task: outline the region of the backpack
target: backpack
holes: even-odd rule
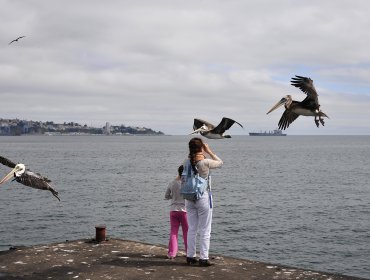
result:
[[[184,169],[181,178],[181,195],[182,195],[184,199],[194,201],[198,200],[201,197],[208,186],[208,180],[203,178],[198,174],[200,173],[195,174],[191,165],[190,160],[187,160],[186,164],[184,165]]]

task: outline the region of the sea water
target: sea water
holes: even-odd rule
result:
[[[219,254],[310,269],[370,278],[370,181],[369,177],[370,157],[370,136],[308,136],[262,137],[235,136],[230,139],[207,141],[216,154],[224,161],[223,167],[212,172],[214,207],[210,256]],[[169,234],[169,201],[164,200],[164,193],[169,182],[176,176],[177,168],[187,156],[187,146],[190,136],[21,136],[17,137],[0,137],[0,155],[17,162],[25,163],[28,168],[50,178],[61,197],[61,203],[49,192],[33,189],[12,181],[0,186],[0,250],[6,250],[11,246],[32,245],[95,237],[95,225],[103,224],[107,225],[107,235],[113,237],[167,245]],[[11,169],[0,165],[0,176],[4,176]],[[180,232],[179,245],[183,248]]]

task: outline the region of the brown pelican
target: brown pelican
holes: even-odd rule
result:
[[[48,190],[60,201],[58,196],[58,192],[53,189],[49,183],[52,182],[48,178],[44,177],[39,174],[34,173],[26,168],[25,165],[20,163],[16,164],[6,158],[0,156],[0,163],[9,167],[13,168],[0,182],[0,184],[4,183],[14,177],[17,182],[30,187],[44,190]]]
[[[318,128],[320,122],[324,127],[324,122],[323,117],[329,118],[325,113],[320,110],[320,105],[318,101],[318,95],[315,88],[313,84],[313,80],[309,78],[295,75],[291,81],[291,85],[300,88],[307,96],[302,102],[292,100],[292,96],[288,95],[284,97],[266,113],[268,114],[279,107],[284,104],[285,110],[278,124],[280,129],[284,130],[289,127],[290,124],[297,119],[299,115],[306,116],[315,116],[314,122]]]
[[[210,139],[214,139],[231,138],[231,136],[229,135],[224,135],[224,132],[230,128],[235,122],[243,128],[243,126],[239,123],[229,118],[224,117],[221,121],[216,127],[210,123],[206,121],[199,119],[194,119],[194,122],[193,127],[194,131],[190,134],[200,133],[201,135]]]
[[[13,40],[9,43],[9,45],[12,44],[12,43],[17,41],[17,43],[19,39],[26,37],[27,36],[21,36]]]

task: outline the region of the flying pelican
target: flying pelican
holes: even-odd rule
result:
[[[320,105],[318,101],[318,95],[315,88],[313,84],[313,80],[309,78],[295,75],[291,81],[291,85],[299,88],[308,96],[302,101],[298,101],[292,100],[291,95],[287,95],[281,99],[278,103],[271,108],[267,113],[268,114],[284,104],[285,110],[283,114],[278,123],[280,129],[284,130],[289,127],[290,124],[297,119],[299,115],[306,116],[315,116],[314,122],[318,128],[320,123],[324,126],[324,122],[323,117],[329,118],[325,113],[320,110]]]
[[[39,174],[34,173],[26,168],[25,165],[20,163],[16,164],[4,157],[0,156],[0,163],[9,167],[13,168],[0,182],[0,184],[4,183],[9,180],[13,177],[17,182],[30,187],[44,190],[48,190],[60,201],[58,196],[58,192],[53,189],[49,183],[52,182],[48,178],[44,177]]]
[[[9,45],[12,44],[12,43],[17,41],[17,43],[19,39],[26,37],[27,36],[21,36],[13,40],[9,43]]]
[[[203,136],[210,139],[214,139],[231,138],[231,136],[229,135],[224,135],[224,132],[230,128],[234,123],[236,123],[243,128],[243,126],[239,123],[229,118],[223,117],[223,118],[220,123],[216,127],[212,124],[206,121],[199,119],[194,119],[194,122],[193,127],[194,131],[190,134],[200,133]]]

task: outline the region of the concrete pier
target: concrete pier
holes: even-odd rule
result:
[[[211,256],[214,265],[210,267],[187,266],[185,256],[179,256],[173,260],[166,259],[167,247],[118,239],[111,239],[98,243],[88,240],[78,240],[52,244],[18,248],[0,252],[0,279],[40,280],[51,279],[82,279],[86,280],[105,279],[149,279],[153,280],[174,279],[208,279],[221,280],[246,279],[265,280],[269,279],[344,280],[357,280],[361,278],[333,274],[283,266],[217,255]]]

